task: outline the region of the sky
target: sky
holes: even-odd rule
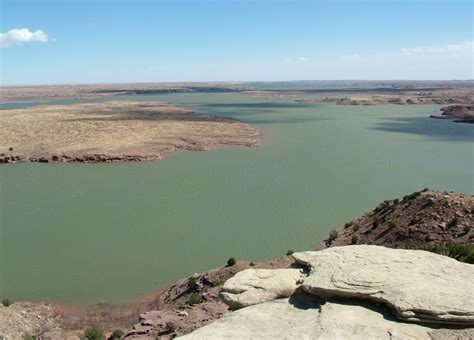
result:
[[[144,82],[218,81],[335,80],[430,80],[473,79],[473,2],[469,0],[347,0],[304,1],[300,0],[172,0],[166,1],[154,0],[0,0],[0,85]]]

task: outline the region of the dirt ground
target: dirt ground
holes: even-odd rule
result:
[[[62,105],[42,105],[29,108],[0,110],[0,160],[3,156],[4,163],[10,163],[26,161],[63,162],[91,162],[157,160],[162,159],[166,153],[182,150],[204,151],[222,145],[249,146],[258,146],[260,131],[256,128],[233,119],[198,115],[188,109],[165,103],[124,101],[115,100],[101,103]]]

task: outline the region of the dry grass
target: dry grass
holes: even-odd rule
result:
[[[165,103],[122,101],[117,100],[100,103],[64,105],[43,105],[22,109],[0,110],[0,154],[20,156],[26,160],[43,157],[47,159],[57,156],[81,157],[98,154],[114,157],[129,155],[153,159],[160,158],[166,153],[178,150],[206,150],[221,145],[258,146],[259,129],[232,119],[201,116],[188,109]]]

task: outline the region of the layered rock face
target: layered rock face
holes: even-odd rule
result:
[[[301,269],[248,269],[238,273],[233,277],[226,281],[222,288],[221,297],[223,301],[233,309],[236,309],[268,301],[274,300],[278,298],[291,296],[302,281],[303,277],[303,273]]]
[[[221,296],[232,308],[241,308],[183,337],[185,339],[347,339],[405,339],[409,338],[422,339],[474,338],[474,265],[462,263],[450,258],[424,251],[393,249],[377,246],[360,245],[330,248],[320,251],[303,252],[292,254],[296,261],[309,268],[309,274],[305,275],[299,269],[269,270],[244,270],[225,282]],[[290,291],[294,293],[287,298],[281,298],[280,291]]]
[[[306,292],[320,296],[337,296],[361,298],[386,303],[401,320],[414,321],[455,323],[474,326],[474,266],[443,256],[420,250],[391,249],[378,246],[359,245],[355,246],[330,248],[323,251],[298,253],[293,255],[298,262],[308,265],[311,269],[311,273],[304,281],[302,287]]]

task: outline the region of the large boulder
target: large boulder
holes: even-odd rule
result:
[[[246,269],[238,273],[224,283],[220,296],[225,303],[232,309],[236,309],[264,302],[273,300],[278,298],[291,296],[296,290],[302,281],[303,273],[301,269]]]
[[[399,318],[408,321],[451,323],[474,327],[474,265],[459,262],[451,258],[420,250],[391,249],[379,246],[361,245],[336,247],[318,251],[296,253],[292,256],[300,263],[310,267],[311,273],[304,281],[302,287],[305,292],[320,296],[335,296],[367,299],[388,305]]]
[[[438,331],[418,324],[400,322],[391,315],[387,315],[386,308],[369,306],[367,303],[360,305],[344,302],[327,302],[320,305],[315,298],[307,295],[303,295],[285,299],[280,299],[244,308],[226,315],[220,319],[181,338],[186,340],[203,339],[326,339],[385,339],[389,340],[414,339],[430,339],[431,332]]]
[[[307,301],[307,306],[303,308],[292,303],[286,298],[247,307],[233,312],[226,315],[214,322],[180,338],[181,339],[257,339],[313,339],[316,331],[316,324],[319,314],[317,304]]]
[[[387,311],[382,308],[370,305],[363,302],[359,304],[349,303],[326,303],[321,306],[320,316],[318,320],[316,330],[313,336],[314,339],[388,339],[392,340],[415,339],[430,339],[429,333],[434,330],[430,328],[416,324],[400,322],[391,315],[387,315]]]

